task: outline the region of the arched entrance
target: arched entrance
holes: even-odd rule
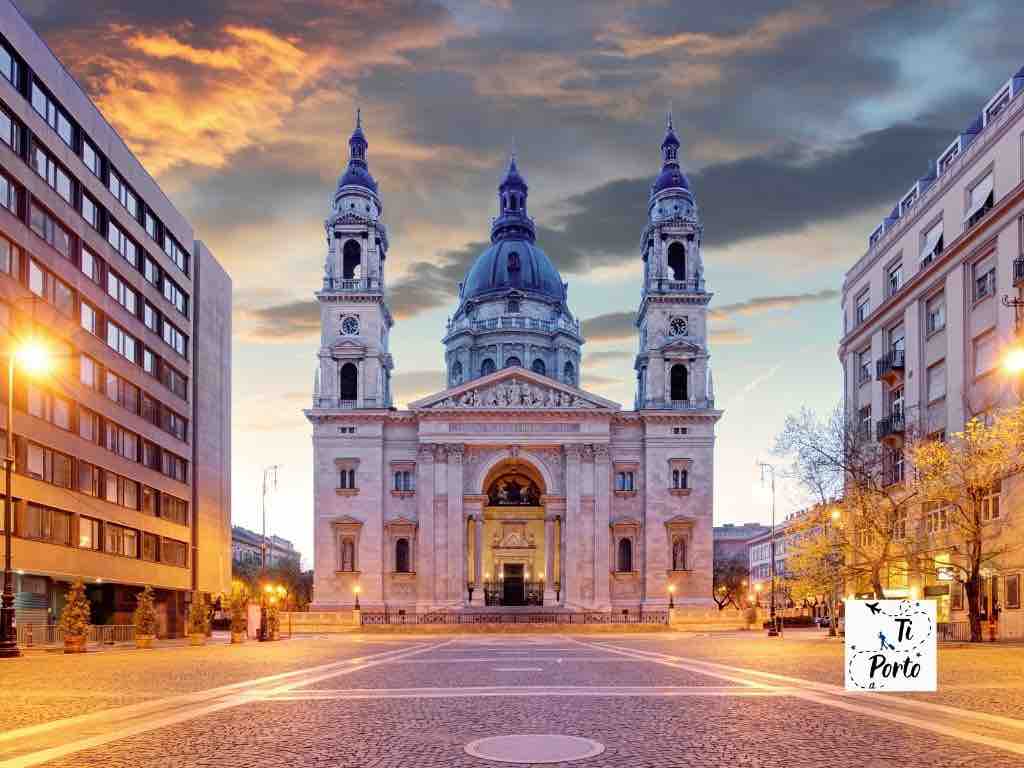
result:
[[[542,499],[546,489],[543,476],[532,464],[521,459],[512,458],[494,465],[485,476],[482,489],[485,499],[482,510],[483,530],[479,539],[482,551],[475,561],[480,564],[485,606],[543,606],[548,556],[545,547],[545,511]]]

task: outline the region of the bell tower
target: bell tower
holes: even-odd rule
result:
[[[675,410],[695,410],[715,407],[707,343],[707,309],[711,296],[705,289],[701,251],[703,228],[696,202],[679,161],[679,144],[669,112],[665,137],[661,145],[662,169],[651,189],[648,208],[648,221],[640,241],[644,278],[637,320],[639,346],[635,364],[637,375],[636,409]]]
[[[349,140],[349,161],[333,196],[330,214],[325,221],[327,252],[322,289],[315,294],[320,306],[322,335],[314,387],[314,408],[370,409],[389,408],[392,403],[390,381],[393,364],[388,349],[392,317],[384,298],[384,265],[388,248],[387,231],[381,219],[383,209],[376,182],[369,172],[366,155],[368,144],[361,125],[361,114],[357,111],[356,127]]]

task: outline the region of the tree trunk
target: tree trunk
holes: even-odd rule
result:
[[[971,642],[982,642],[982,628],[980,614],[980,579],[979,575],[976,571],[971,573],[970,577],[964,584],[964,590],[966,595],[968,608],[968,615],[970,628]]]
[[[876,599],[885,599],[884,590],[881,583],[880,574],[880,570],[876,567],[872,572],[872,584]]]

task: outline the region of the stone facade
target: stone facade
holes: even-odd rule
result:
[[[366,141],[359,125],[350,142],[353,160],[341,179],[327,227],[329,253],[324,286],[318,294],[324,326],[312,408],[304,412],[313,426],[315,477],[314,611],[352,608],[424,610],[523,605],[585,610],[712,605],[712,505],[714,428],[722,413],[714,409],[705,324],[708,301],[701,276],[699,216],[674,154],[679,143],[670,127],[663,148],[664,168],[651,197],[651,219],[644,233],[645,282],[640,312],[642,337],[638,359],[638,410],[631,411],[576,386],[582,335],[566,304],[567,287],[534,240],[533,222],[526,214],[526,184],[513,161],[499,189],[499,207],[491,242],[460,287],[460,305],[445,337],[449,388],[397,410],[390,407],[388,336],[392,325],[383,290],[383,265],[387,244],[379,218],[384,209],[365,161]],[[357,279],[355,261],[339,266],[337,253],[354,254],[367,243],[366,274]],[[337,206],[339,200],[363,209],[358,223]],[[682,201],[685,210],[666,218],[661,211]]]

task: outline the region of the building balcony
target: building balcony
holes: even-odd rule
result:
[[[687,411],[705,410],[709,410],[714,409],[714,398],[702,398],[700,399],[674,400],[646,400],[640,407],[644,409]]]
[[[669,279],[655,279],[652,286],[654,292],[665,293],[705,293],[705,282],[703,278],[698,279],[673,280]]]
[[[1024,255],[1013,260],[1013,284],[1016,286],[1024,282]]]
[[[892,350],[883,356],[876,362],[876,376],[877,380],[884,382],[890,386],[894,386],[900,383],[904,379],[905,359],[905,350]]]
[[[380,279],[367,277],[367,278],[346,279],[338,278],[324,278],[323,290],[328,291],[351,292],[381,292],[383,289],[383,284]]]
[[[905,427],[905,417],[901,410],[891,414],[885,418],[878,420],[876,427],[876,434],[878,441],[891,447],[896,448],[902,447],[904,441]]]
[[[447,329],[448,334],[463,330],[469,330],[475,332],[482,332],[512,330],[530,330],[551,333],[558,331],[564,331],[578,336],[580,332],[580,324],[578,320],[569,320],[564,318],[558,321],[541,319],[518,315],[503,316],[473,321],[463,319],[448,322]]]

